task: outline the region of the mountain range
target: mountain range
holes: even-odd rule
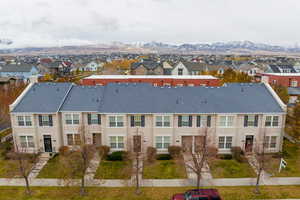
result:
[[[196,44],[186,43],[177,45],[173,44],[158,42],[152,41],[154,42],[143,43],[145,42],[124,43],[120,42],[113,42],[109,44],[99,44],[91,45],[73,46],[51,47],[34,47],[20,48],[0,49],[0,54],[78,54],[82,53],[86,54],[91,53],[109,53],[113,52],[132,53],[201,53],[230,54],[299,54],[300,52],[300,47],[286,47],[282,46],[265,44],[261,43],[256,43],[249,41],[216,42],[214,43],[200,43]],[[0,44],[9,45],[14,42],[11,40],[0,40]]]

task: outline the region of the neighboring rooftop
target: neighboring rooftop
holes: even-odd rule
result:
[[[92,75],[83,79],[219,79],[215,77],[210,75]]]

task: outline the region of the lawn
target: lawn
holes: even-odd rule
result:
[[[60,156],[61,155],[57,154],[53,157],[52,157],[42,169],[37,177],[38,178],[63,178],[64,176],[64,171],[61,163],[60,162]],[[74,177],[75,178],[80,178],[80,176],[75,174]]]
[[[130,179],[131,175],[132,165],[130,161],[112,161],[102,160],[97,170],[94,178],[97,179]]]
[[[134,194],[134,188],[125,187],[123,188],[106,188],[96,187],[88,188],[88,195],[84,197],[79,197],[79,188],[75,187],[33,187],[33,197],[26,197],[24,191],[24,187],[0,187],[0,200],[30,199],[39,200],[94,200],[98,199],[105,200],[170,200],[173,194],[177,193],[181,193],[192,188],[183,187],[169,188],[158,188],[154,187],[148,188],[142,188],[142,194],[138,196]],[[300,186],[261,186],[262,191],[262,195],[254,195],[253,192],[254,188],[249,186],[249,187],[241,187],[216,187],[224,200],[237,200],[260,199],[277,199],[296,198],[300,198]]]
[[[153,163],[149,164],[145,161],[144,163],[143,174],[143,178],[148,179],[183,179],[187,178],[186,171],[186,170],[183,164],[176,163],[176,161],[172,160],[157,160]]]
[[[209,162],[210,169],[213,177],[216,178],[241,178],[252,177],[256,177],[256,175],[254,171],[251,167],[247,162],[243,162],[241,163],[233,159],[228,160],[222,159],[214,159]]]
[[[294,144],[286,140],[284,140],[283,151],[283,157],[286,162],[287,160],[287,167],[284,169],[279,173],[278,171],[280,162],[280,158],[275,158],[271,155],[267,155],[266,171],[270,173],[272,175],[278,177],[300,177],[300,145]]]

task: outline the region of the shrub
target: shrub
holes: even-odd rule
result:
[[[99,153],[99,155],[102,157],[100,158],[106,159],[110,150],[110,147],[108,146],[103,145],[98,147]]]
[[[106,159],[109,161],[123,161],[127,159],[128,153],[125,151],[117,151],[112,153],[106,156],[108,157]]]
[[[239,162],[244,162],[244,157],[242,155],[242,151],[241,147],[232,147],[231,150],[233,159],[234,159]]]
[[[8,153],[12,151],[13,147],[12,143],[11,143],[7,141],[8,142],[4,142],[0,144],[1,153],[1,157],[3,157],[5,159],[9,159],[9,157]]]
[[[172,158],[170,154],[158,154],[156,159],[159,160],[171,160]]]
[[[181,154],[182,148],[179,146],[169,146],[168,149],[168,151],[171,156],[171,157],[175,159],[175,158],[179,158]]]
[[[227,160],[231,160],[232,159],[232,155],[230,154],[220,154],[222,155],[218,155],[219,160],[220,159]]]
[[[59,154],[63,156],[65,156],[69,154],[70,152],[70,150],[68,146],[61,146],[59,149]]]
[[[152,147],[148,147],[147,150],[147,161],[150,163],[152,163],[156,160],[157,152],[156,148]]]

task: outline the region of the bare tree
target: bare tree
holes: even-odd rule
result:
[[[207,128],[205,128],[204,133],[200,142],[198,143],[200,144],[195,145],[194,152],[190,151],[186,153],[188,153],[192,156],[191,162],[192,160],[191,164],[187,162],[186,165],[186,166],[194,172],[197,176],[197,189],[201,188],[200,187],[200,182],[202,177],[202,173],[201,173],[205,165],[209,158],[215,157],[217,153],[217,149],[211,145],[209,137],[208,135],[208,131]]]
[[[140,162],[143,156],[142,149],[141,135],[139,134],[139,130],[137,129],[136,133],[133,137],[133,152],[132,152],[134,159],[135,162],[133,166],[133,170],[132,171],[135,178],[134,177],[135,185],[135,192],[138,196],[139,195],[141,194],[140,185],[140,175],[142,168],[141,164]]]
[[[256,144],[254,150],[254,162],[252,166],[256,169],[257,174],[255,192],[256,194],[260,194],[260,183],[263,171],[265,170],[265,164],[267,160],[266,154],[265,153],[267,145],[266,135],[266,131],[264,130],[262,138],[259,139],[261,140],[256,140]]]
[[[96,151],[94,146],[86,143],[86,132],[85,127],[84,125],[80,125],[78,129],[78,134],[75,138],[74,144],[75,150],[63,158],[64,165],[64,171],[68,173],[64,174],[66,180],[70,179],[79,178],[80,180],[80,195],[82,196],[86,195],[86,191],[85,186],[86,186],[85,177],[86,170],[88,169],[90,162],[92,159]]]
[[[10,153],[9,155],[10,159],[16,160],[17,162],[17,166],[19,174],[22,178],[24,178],[26,186],[26,194],[29,195],[32,193],[30,187],[29,175],[33,167],[36,163],[38,160],[38,156],[34,154],[28,154],[27,149],[28,148],[20,148],[18,144],[15,144],[15,152]],[[11,173],[15,173],[13,166],[11,169]]]

